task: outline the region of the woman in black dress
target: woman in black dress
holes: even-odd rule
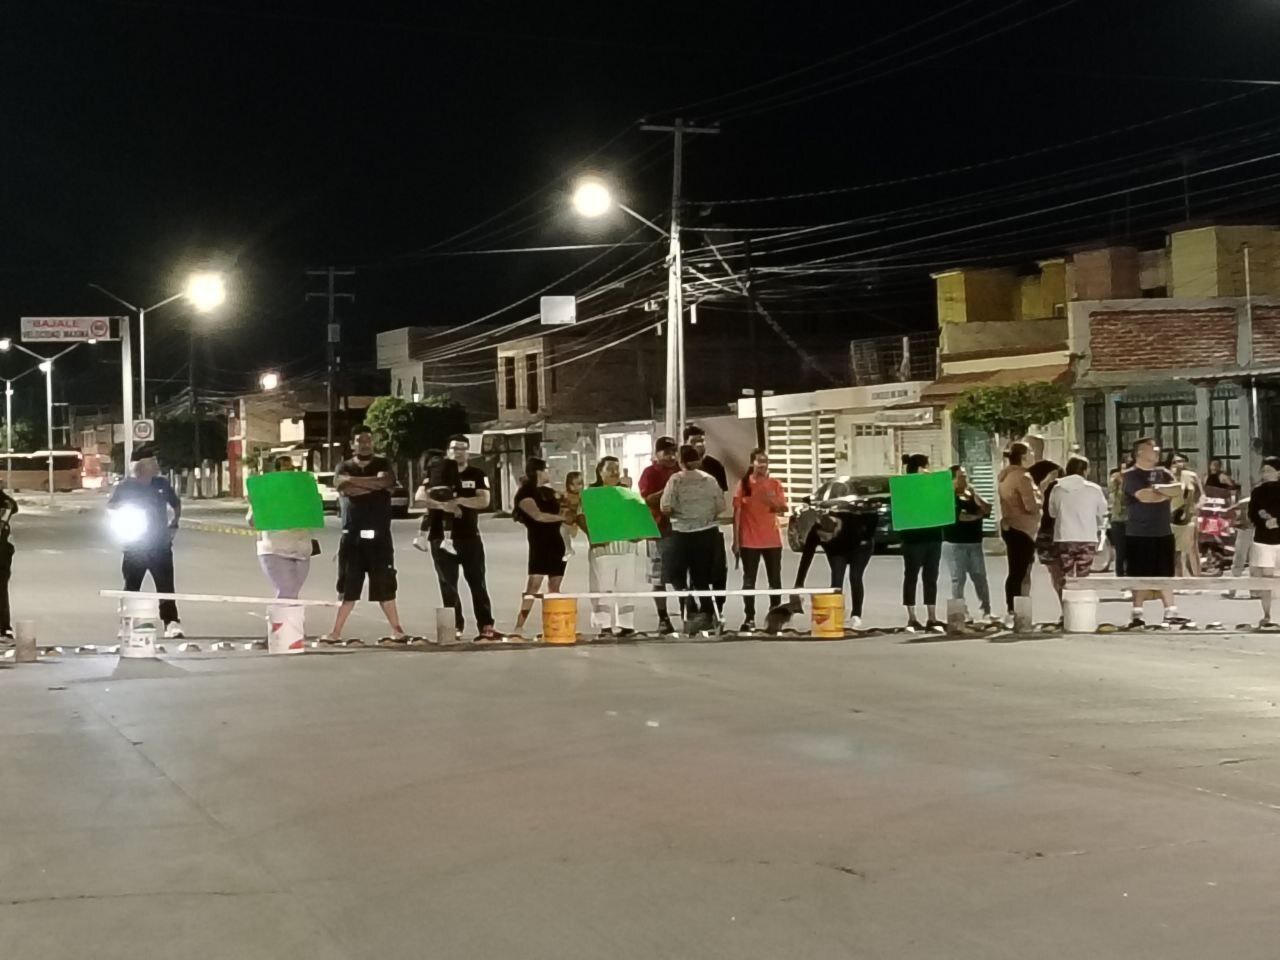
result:
[[[550,475],[545,461],[539,458],[530,458],[527,462],[524,476],[515,496],[514,520],[525,525],[529,549],[526,584],[513,634],[519,636],[535,604],[532,594],[541,593],[544,578],[548,579],[548,591],[554,593],[559,591],[566,568],[565,548],[561,530],[563,520],[558,499],[554,490],[550,486]]]

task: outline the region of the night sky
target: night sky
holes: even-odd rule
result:
[[[767,228],[754,235],[760,266],[794,266],[830,256],[844,271],[776,273],[761,286],[778,318],[868,337],[930,326],[933,312],[929,269],[989,255],[1011,261],[1112,235],[1145,241],[1183,219],[1189,195],[1193,215],[1279,219],[1280,162],[1261,158],[1280,149],[1280,90],[1220,79],[1279,79],[1280,5],[1272,0],[1006,0],[924,3],[589,3],[337,4],[241,0],[11,0],[1,11],[0,100],[3,121],[0,333],[15,333],[21,314],[112,313],[90,281],[148,305],[176,290],[190,267],[221,266],[232,276],[232,300],[216,320],[202,320],[201,379],[214,391],[242,390],[262,368],[315,373],[322,361],[319,305],[305,302],[308,266],[356,267],[346,333],[352,361],[372,359],[373,332],[407,324],[460,324],[508,304],[601,254],[601,250],[476,256],[443,255],[468,250],[624,240],[634,225],[615,221],[587,228],[568,213],[565,195],[576,172],[606,172],[644,215],[665,220],[670,196],[670,140],[635,129],[638,118],[721,120],[723,133],[690,141],[686,157],[687,217],[695,224],[753,228],[843,223],[807,236],[825,244],[786,251]],[[185,379],[188,314],[175,304],[149,322],[150,376],[168,393]],[[111,401],[117,375],[82,347],[61,388],[73,402]],[[644,249],[622,248],[579,274],[584,283]],[[827,196],[735,204],[713,202],[844,188]],[[532,311],[536,300],[498,317],[509,322]],[[1189,171],[1191,181],[1152,186]]]

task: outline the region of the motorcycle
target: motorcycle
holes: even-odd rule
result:
[[[1235,536],[1234,509],[1227,498],[1205,496],[1201,501],[1197,513],[1198,548],[1200,555],[1202,576],[1221,576],[1232,568],[1235,552]]]

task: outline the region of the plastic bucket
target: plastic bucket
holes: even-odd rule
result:
[[[305,652],[305,608],[297,605],[281,605],[268,606],[268,653],[273,654],[291,654]]]
[[[139,620],[158,620],[160,615],[159,608],[159,600],[147,597],[125,597],[120,599],[120,612],[122,617],[127,617]]]
[[[565,598],[561,599],[544,599],[542,605],[543,631],[543,641],[548,644],[575,644],[577,637],[577,604],[575,599]]]
[[[127,618],[128,629],[122,639],[119,655],[123,658],[155,658],[156,654],[155,644],[157,631],[155,621]]]
[[[1097,629],[1097,615],[1098,593],[1093,590],[1069,590],[1063,592],[1063,618],[1065,631],[1071,633],[1094,633]]]
[[[843,592],[828,594],[817,594],[812,597],[811,618],[811,636],[818,638],[844,638],[844,621]]]

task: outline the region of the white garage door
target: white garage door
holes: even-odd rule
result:
[[[772,418],[768,420],[768,450],[772,475],[780,481],[793,501],[811,494],[820,481],[833,477],[836,473],[836,428],[834,415],[811,415],[807,416]]]

